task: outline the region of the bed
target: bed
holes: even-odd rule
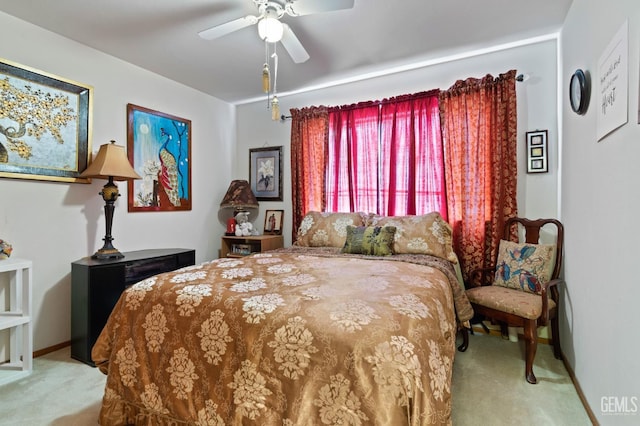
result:
[[[455,256],[450,247],[450,227],[436,214],[414,217],[382,217],[352,213],[309,213],[303,220],[295,246],[239,258],[219,259],[151,277],[128,288],[119,300],[92,351],[92,359],[107,378],[99,420],[102,425],[148,424],[239,425],[266,425],[363,424],[402,425],[451,424],[451,377],[457,328],[468,321],[473,313],[455,272]],[[428,235],[426,248],[411,237],[415,230]]]

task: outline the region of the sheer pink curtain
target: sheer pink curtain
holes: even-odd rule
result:
[[[329,134],[328,161],[326,173],[327,203],[326,207],[327,211],[355,211],[374,212],[378,211],[378,168],[379,146],[379,104],[371,102],[329,109]]]
[[[444,177],[443,153],[439,115],[439,90],[407,95],[376,102],[368,102],[329,109],[329,152],[326,180],[327,211],[362,211],[388,215],[422,214],[438,210],[446,220],[447,212]]]
[[[381,104],[381,143],[382,149],[381,196],[382,214],[390,215],[423,214],[438,210],[446,221],[447,215],[443,155],[439,113],[439,90],[393,98]]]

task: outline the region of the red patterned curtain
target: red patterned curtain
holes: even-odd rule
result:
[[[291,160],[292,182],[293,229],[292,236],[295,242],[298,228],[305,214],[309,211],[323,211],[325,203],[324,182],[324,177],[326,165],[328,138],[328,108],[320,106],[300,109],[291,109],[292,122],[291,127]]]
[[[506,219],[517,215],[516,187],[517,183],[517,123],[515,78],[516,71],[512,70],[495,78],[489,75],[481,79],[472,78],[456,82],[451,88],[440,95],[440,107],[445,158],[445,174],[449,220],[454,229],[454,248],[460,259],[465,280],[472,270],[487,266],[493,261]]]

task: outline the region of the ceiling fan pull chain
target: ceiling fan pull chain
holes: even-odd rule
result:
[[[280,115],[279,102],[277,96],[277,83],[278,63],[277,47],[274,43],[274,52],[272,56],[274,59],[274,68],[273,91],[273,98],[271,103],[272,111],[272,120],[276,121],[279,119]]]
[[[277,92],[276,86],[277,84],[278,62],[277,48],[277,44],[274,44],[274,52],[272,56],[274,59],[274,73],[273,90],[274,96]]]
[[[270,89],[270,80],[269,57],[269,53],[268,44],[265,40],[265,62],[263,66],[262,75],[262,84],[263,92],[269,93]]]

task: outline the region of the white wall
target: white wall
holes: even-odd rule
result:
[[[123,252],[151,248],[180,247],[196,249],[197,262],[217,257],[223,228],[217,217],[220,202],[227,188],[235,153],[235,108],[224,102],[9,16],[0,12],[0,57],[94,87],[93,120],[93,152],[113,138],[126,147],[126,104],[131,103],[188,119],[192,121],[192,210],[187,212],[127,213],[127,183],[118,184],[122,195],[116,204],[113,226],[114,246]],[[0,238],[13,243],[14,251],[12,256],[31,259],[34,264],[34,350],[45,348],[70,340],[70,263],[91,254],[102,246],[105,229],[103,208],[104,203],[98,194],[106,181],[94,179],[91,185],[54,182],[0,179]]]
[[[637,0],[611,0],[606,2],[591,0],[574,0],[565,22],[562,33],[562,93],[567,95],[570,76],[579,67],[591,73],[594,93],[597,87],[597,67],[600,56],[623,22],[628,19],[629,61],[628,122],[598,143],[596,134],[597,94],[593,93],[587,114],[580,117],[571,111],[566,96],[562,104],[563,124],[563,139],[562,218],[566,225],[565,276],[567,284],[566,311],[561,333],[571,338],[563,340],[563,351],[573,368],[591,408],[600,422],[607,425],[639,424],[640,413],[612,416],[601,404],[603,398],[614,397],[621,401],[623,397],[635,397],[640,410],[640,364],[637,359],[640,348],[637,326],[640,315],[637,303],[640,298],[640,281],[637,276],[636,244],[640,241],[636,213],[640,207],[640,169],[637,162],[640,157],[640,130],[638,123],[640,4]]]
[[[530,77],[518,85],[519,201],[520,214],[531,217],[561,217],[566,227],[565,276],[567,282],[561,325],[563,349],[594,412],[603,424],[634,424],[638,416],[609,416],[601,410],[602,397],[640,397],[637,383],[640,367],[635,358],[640,349],[635,328],[640,315],[631,302],[640,299],[640,292],[635,272],[635,243],[639,240],[633,214],[640,206],[639,180],[640,131],[637,125],[640,9],[637,0],[574,0],[561,35],[561,87],[557,90],[557,52],[555,39],[448,61],[384,77],[280,98],[282,111],[313,105],[337,105],[451,86],[458,79],[501,73],[514,68]],[[218,219],[218,204],[231,178],[248,178],[249,148],[284,145],[284,202],[262,202],[256,226],[262,228],[265,209],[285,209],[285,244],[291,244],[291,197],[289,156],[290,122],[272,122],[264,101],[235,108],[221,101],[1,13],[0,17],[0,57],[94,87],[93,150],[112,139],[126,145],[126,103],[133,103],[192,120],[193,210],[189,212],[127,213],[125,184],[119,184],[123,195],[116,205],[113,233],[115,246],[123,251],[160,247],[195,247],[198,262],[217,256],[223,226]],[[104,181],[96,180],[91,185],[0,179],[0,237],[14,243],[14,256],[34,260],[34,346],[37,350],[69,340],[70,284],[70,262],[91,254],[102,245],[104,218],[99,192]],[[625,19],[629,19],[629,122],[599,143],[596,137],[596,105],[593,99],[585,117],[572,114],[565,96],[570,75],[578,67],[595,73],[598,57]],[[527,175],[524,161],[525,131],[549,129],[550,173]],[[557,96],[561,96],[561,111],[557,111]],[[562,138],[562,152],[557,151]]]
[[[488,74],[497,75],[512,69],[529,76],[525,82],[517,83],[518,109],[518,130],[519,208],[522,215],[533,217],[557,217],[558,145],[557,100],[557,41],[554,36],[516,47],[500,49],[480,55],[449,60],[412,70],[382,77],[289,96],[280,96],[281,111],[287,116],[289,108],[300,108],[313,105],[342,105],[360,101],[373,100],[438,88],[447,89],[457,80],[471,77],[480,78]],[[249,148],[284,145],[284,202],[261,202],[259,218],[254,223],[262,230],[265,209],[285,209],[285,223],[283,229],[286,245],[291,244],[291,230],[290,141],[290,122],[274,122],[270,120],[270,113],[266,108],[266,101],[238,106],[237,153],[237,162],[234,169],[237,178],[248,178],[249,168]],[[550,161],[549,174],[527,174],[525,158],[525,132],[537,129],[547,129],[549,133],[549,151]]]

